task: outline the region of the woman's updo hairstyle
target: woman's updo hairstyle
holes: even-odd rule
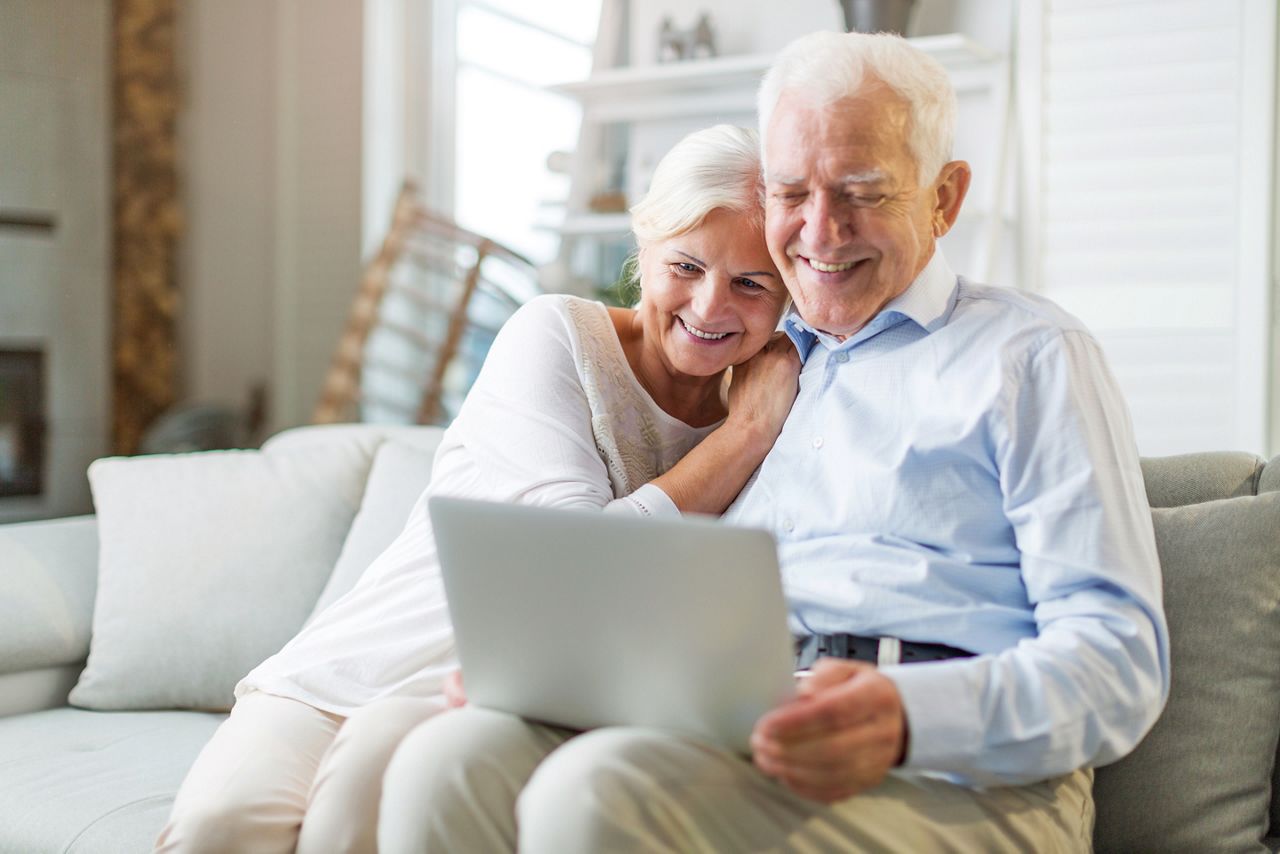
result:
[[[762,227],[764,193],[758,137],[756,131],[725,124],[721,124],[689,134],[677,143],[659,162],[652,176],[650,187],[644,198],[631,208],[632,229],[641,248],[685,233],[697,227],[714,210],[725,209],[744,214],[758,227]]]
[[[764,187],[757,131],[726,124],[721,124],[691,133],[676,144],[657,164],[646,196],[630,209],[633,233],[640,249],[685,233],[699,226],[713,210],[724,209],[743,214],[755,228],[763,228]],[[634,302],[639,298],[640,272],[637,251],[624,262],[618,287],[625,302]]]

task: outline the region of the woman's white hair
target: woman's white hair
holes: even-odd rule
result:
[[[755,131],[726,124],[721,124],[688,134],[661,159],[654,171],[649,189],[644,198],[631,208],[632,226],[638,245],[642,247],[683,234],[697,227],[713,210],[724,209],[743,214],[756,225],[763,226],[763,189],[759,140]]]
[[[937,61],[898,36],[885,33],[871,34],[822,31],[799,38],[784,48],[765,76],[758,93],[757,104],[761,137],[766,134],[772,113],[783,93],[797,95],[823,107],[855,95],[869,83],[881,82],[905,100],[911,117],[907,141],[918,167],[918,181],[922,184],[933,181],[951,157],[956,115],[956,95],[945,70]]]

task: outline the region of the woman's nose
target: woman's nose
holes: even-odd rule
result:
[[[730,291],[728,276],[714,275],[705,276],[695,289],[691,301],[695,312],[702,321],[707,322],[715,321],[727,308],[729,303]]]

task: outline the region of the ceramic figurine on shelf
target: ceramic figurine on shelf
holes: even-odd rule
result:
[[[676,62],[684,58],[685,50],[684,32],[675,29],[672,18],[668,16],[663,18],[659,34],[658,63]]]
[[[710,58],[716,56],[715,36],[709,16],[704,12],[693,27],[681,29],[675,27],[671,17],[664,17],[659,32],[658,63],[667,63],[685,60]]]
[[[693,31],[693,39],[691,57],[695,59],[710,58],[716,56],[715,37],[708,14],[702,13]]]

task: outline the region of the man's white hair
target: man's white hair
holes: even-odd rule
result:
[[[956,95],[945,70],[937,61],[896,35],[821,31],[796,39],[783,49],[763,79],[757,99],[760,134],[764,139],[773,112],[783,94],[800,97],[823,107],[858,94],[867,83],[881,82],[905,100],[909,110],[908,144],[918,166],[917,180],[922,184],[933,181],[951,157],[956,115]]]
[[[759,140],[755,131],[726,124],[721,124],[689,134],[673,147],[657,165],[646,196],[631,209],[632,226],[638,245],[642,247],[683,234],[697,227],[713,210],[724,209],[744,214],[757,227],[763,226],[763,190]]]

